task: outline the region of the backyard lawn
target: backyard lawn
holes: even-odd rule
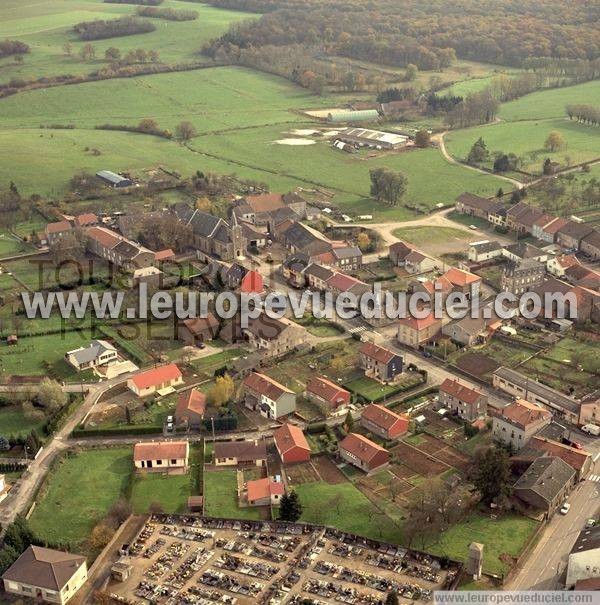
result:
[[[401,542],[401,531],[399,527],[392,523],[389,517],[378,510],[352,483],[330,484],[321,481],[300,484],[295,487],[303,507],[302,520],[311,523],[328,525],[346,531],[360,535],[397,544]]]
[[[537,522],[522,516],[509,514],[494,519],[490,516],[475,511],[468,518],[441,534],[438,540],[427,545],[426,551],[460,561],[466,561],[468,554],[468,545],[474,541],[484,544],[483,568],[486,573],[501,575],[508,571],[509,566],[501,560],[502,555],[518,556],[537,526]]]
[[[237,488],[237,479],[236,470],[218,470],[204,473],[204,514],[207,516],[229,518],[252,519],[260,519],[260,510],[253,507],[246,507],[242,508],[238,507]]]
[[[140,514],[148,513],[150,506],[154,503],[160,504],[166,513],[184,513],[187,508],[187,500],[191,493],[191,483],[189,474],[165,476],[161,474],[148,474],[144,476],[140,476],[133,479],[131,502],[134,512]]]
[[[364,376],[354,379],[344,384],[346,388],[357,395],[364,397],[368,401],[379,400],[392,395],[397,392],[402,385],[409,386],[415,386],[420,384],[421,375],[416,373],[405,373],[399,383],[395,384],[389,384],[385,385],[371,378]]]
[[[20,406],[7,406],[5,407],[0,407],[0,435],[7,437],[17,437],[29,434],[32,429],[38,429],[43,425],[43,421],[30,421],[24,415]]]
[[[79,550],[95,525],[104,518],[112,505],[125,494],[132,470],[132,451],[130,447],[97,450],[89,450],[65,456],[50,473],[37,499],[37,505],[30,519],[31,528],[43,539],[50,542],[67,544],[75,550]]]

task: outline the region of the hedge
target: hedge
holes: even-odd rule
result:
[[[145,426],[133,426],[127,425],[122,427],[106,428],[93,428],[91,429],[77,428],[72,431],[71,437],[75,438],[82,437],[100,437],[119,436],[124,434],[137,435],[162,434],[162,428]]]

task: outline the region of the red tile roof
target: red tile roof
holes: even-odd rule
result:
[[[443,276],[454,285],[463,287],[463,286],[482,281],[481,280],[481,277],[472,273],[459,269],[455,267],[451,267]]]
[[[75,217],[74,221],[77,226],[82,227],[96,224],[98,221],[98,217],[93,213],[85,213]]]
[[[295,447],[308,450],[310,453],[310,447],[302,430],[298,427],[289,423],[285,423],[281,427],[274,431],[273,435],[276,446],[279,452],[282,456],[288,451]]]
[[[253,211],[258,213],[263,212],[270,212],[275,210],[284,206],[282,194],[275,193],[252,195],[245,198],[247,203],[252,209]]]
[[[176,364],[170,364],[151,369],[138,374],[131,378],[131,380],[139,390],[142,390],[168,382],[178,380],[182,378],[182,374]]]
[[[522,399],[520,399],[499,410],[491,408],[489,411],[490,415],[497,417],[501,419],[505,419],[522,428],[525,428],[544,419],[551,419],[552,415],[551,412],[541,408],[534,404]]]
[[[186,459],[188,451],[188,443],[185,441],[167,441],[163,442],[152,442],[136,443],[134,446],[134,461],[165,459],[178,459],[176,460]]]
[[[340,449],[344,449],[357,458],[367,463],[371,461],[379,452],[383,452],[388,453],[386,449],[380,446],[363,436],[355,433],[349,433],[339,444]]]
[[[431,312],[424,318],[408,317],[399,319],[398,324],[400,325],[404,325],[414,330],[420,331],[425,329],[437,323],[441,324],[441,320],[436,318],[435,317],[433,312]]]
[[[590,452],[573,448],[564,444],[537,436],[534,436],[527,445],[538,451],[545,452],[551,456],[555,456],[560,458],[576,470],[580,472],[591,456]]]
[[[107,229],[99,227],[91,227],[86,232],[88,236],[92,239],[96,241],[106,248],[111,249],[119,243],[121,239],[118,235],[111,231]]]
[[[293,393],[291,390],[266,375],[256,372],[252,372],[243,381],[244,386],[259,394],[267,396],[270,400],[277,401],[284,393]]]
[[[247,498],[250,503],[261,499],[269,498],[273,495],[283,495],[285,492],[284,486],[282,482],[277,482],[267,477],[262,479],[247,481]]]
[[[372,358],[381,363],[388,363],[398,354],[392,351],[379,346],[374,343],[366,342],[361,345],[360,352],[368,357]]]
[[[178,402],[176,408],[176,416],[181,417],[185,417],[186,413],[190,411],[203,417],[206,409],[206,395],[197,389],[191,389],[188,391],[184,392],[179,395]]]
[[[446,378],[440,387],[440,391],[448,394],[459,400],[472,405],[476,403],[482,395],[482,393],[478,391],[460,383],[456,380]]]
[[[257,271],[251,270],[246,273],[242,280],[240,284],[240,291],[243,293],[249,294],[253,293],[258,294],[262,293],[264,290],[264,284],[262,276]]]
[[[334,288],[341,292],[345,292],[349,290],[360,282],[356,279],[342,273],[336,273],[329,278],[326,282],[329,288]]]
[[[47,224],[45,230],[47,234],[58,233],[70,230],[72,225],[67,221],[58,221],[60,222],[55,222]]]
[[[556,232],[566,225],[569,221],[566,218],[558,217],[543,228],[543,232],[553,236]]]
[[[326,378],[319,376],[313,376],[307,385],[307,392],[312,393],[325,400],[331,403],[336,403],[341,399],[350,394],[349,392]]]
[[[408,422],[408,418],[406,416],[398,414],[381,405],[375,404],[370,404],[363,409],[362,416],[365,419],[387,431],[389,431],[397,422]]]
[[[174,258],[175,258],[175,254],[173,250],[169,248],[159,251],[155,252],[155,260],[157,261],[161,261],[170,260]]]

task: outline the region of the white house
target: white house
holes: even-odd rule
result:
[[[79,371],[90,368],[112,364],[118,362],[118,356],[117,349],[105,340],[94,340],[86,347],[82,347],[67,352],[65,356],[67,362]]]
[[[173,391],[173,387],[183,383],[182,374],[176,364],[169,364],[139,373],[127,380],[127,387],[139,397],[144,397],[154,393],[165,394]]]
[[[163,442],[152,442],[136,443],[134,446],[134,466],[137,471],[158,472],[162,472],[176,474],[182,474],[187,472],[189,453],[189,443],[186,441],[167,441]]]
[[[583,529],[580,533],[569,555],[566,583],[566,588],[572,588],[578,581],[593,578],[600,578],[600,526]]]

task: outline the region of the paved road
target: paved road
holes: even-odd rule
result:
[[[546,527],[538,543],[513,581],[506,586],[506,590],[553,590],[562,588],[570,551],[579,533],[584,526],[587,519],[594,516],[600,507],[600,483],[587,480],[581,483],[568,499],[571,504],[571,509],[567,515],[556,514]],[[597,464],[593,472],[597,472]]]

